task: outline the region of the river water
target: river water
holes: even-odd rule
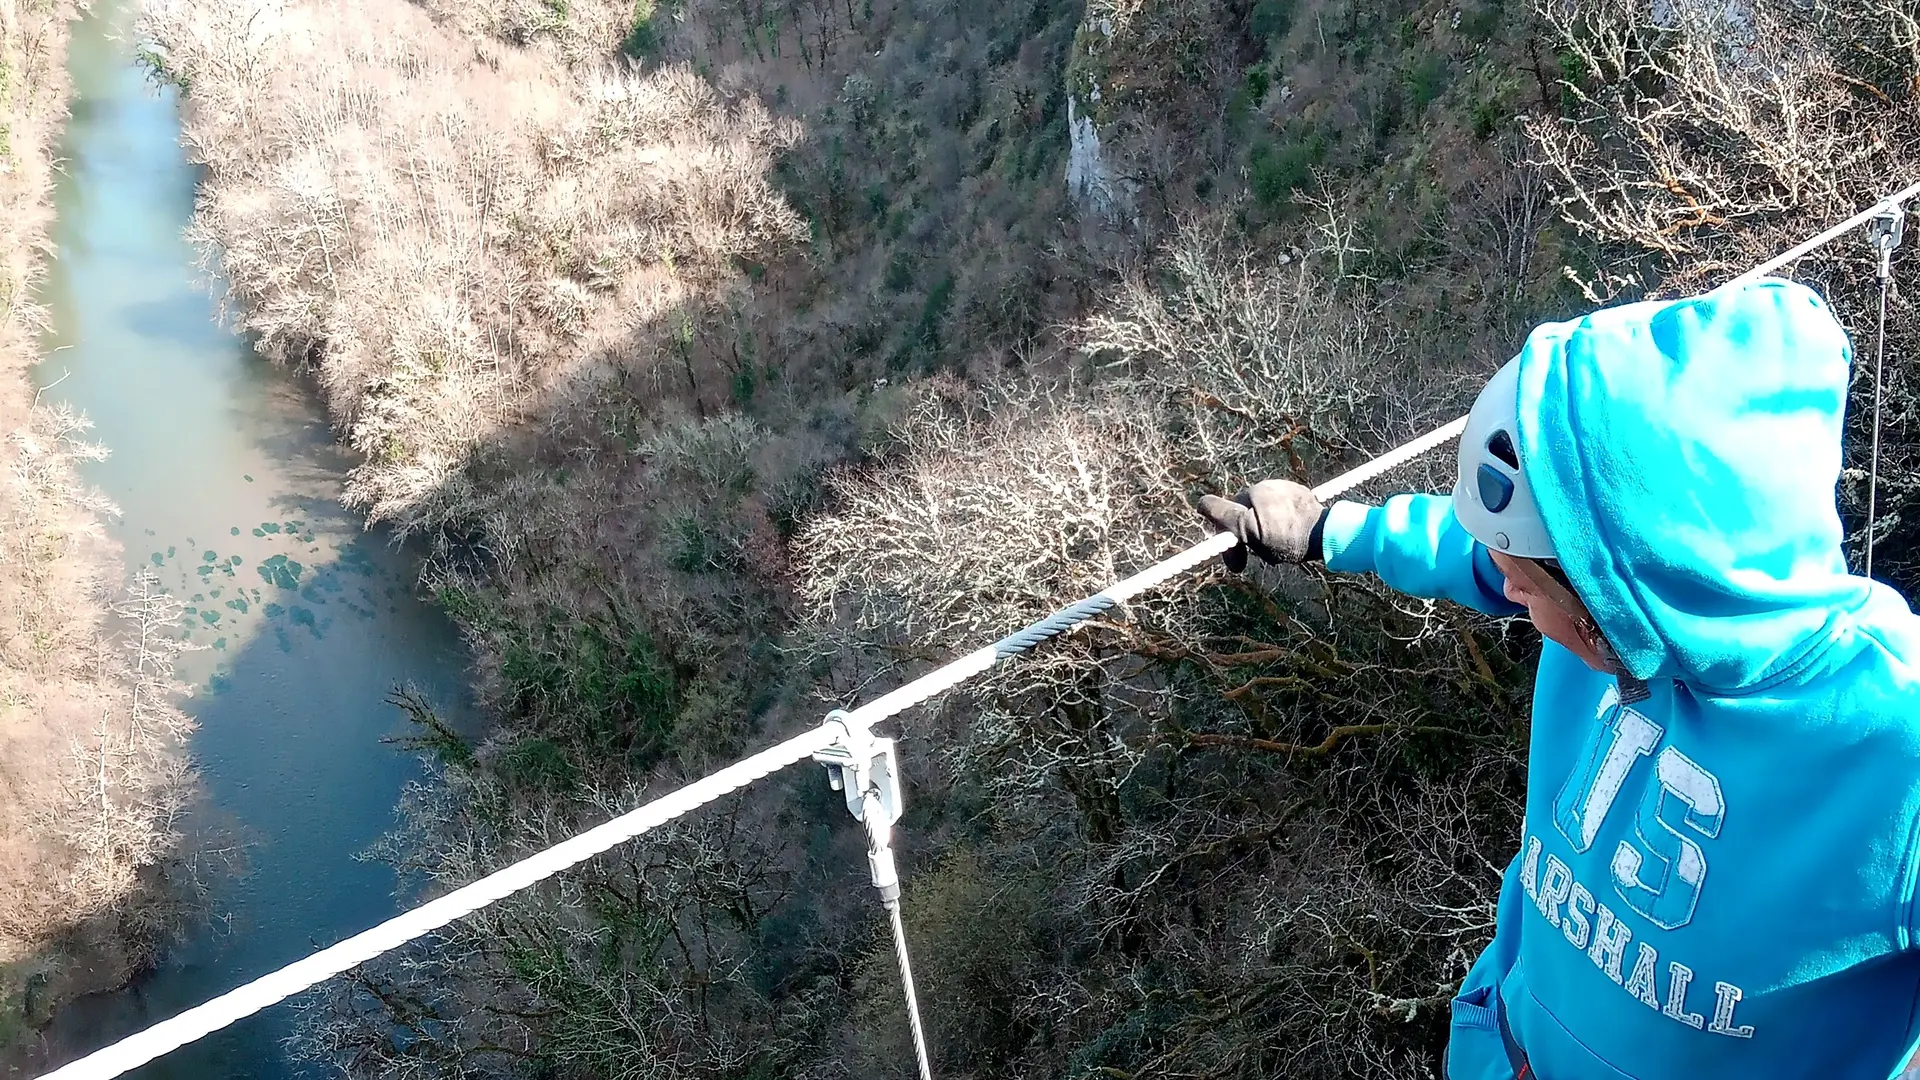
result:
[[[317,400],[297,378],[262,361],[218,319],[217,301],[181,234],[192,212],[197,176],[181,150],[176,97],[153,86],[133,63],[130,0],[107,0],[74,26],[68,55],[73,92],[46,297],[55,320],[39,375],[49,394],[85,410],[111,456],[85,475],[125,511],[109,528],[124,548],[127,571],[150,570],[186,605],[189,639],[203,648],[184,657],[180,673],[196,690],[187,707],[199,724],[192,748],[205,780],[211,817],[232,823],[246,841],[244,873],[215,886],[215,922],[171,953],[158,970],[124,992],[84,1000],[60,1012],[47,1035],[47,1053],[56,1065],[386,918],[397,910],[393,872],[353,857],[393,826],[396,801],[419,764],[380,739],[405,726],[385,699],[398,684],[412,683],[460,714],[465,654],[451,625],[411,593],[409,557],[340,506],[340,487],[351,461],[332,441]],[[314,1071],[287,1060],[280,1046],[292,1020],[281,1005],[152,1064],[134,1075],[199,1080],[302,1076]]]

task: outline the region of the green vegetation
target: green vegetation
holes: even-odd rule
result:
[[[664,26],[680,9],[680,0],[633,0],[633,8],[629,28],[618,46],[621,52],[634,59],[650,59],[659,55],[664,39]],[[567,0],[545,0],[551,5],[557,5],[558,13],[564,17]]]
[[[577,779],[577,773],[560,747],[547,739],[532,737],[516,743],[501,754],[496,765],[497,772],[510,787],[531,789],[546,792],[558,792],[571,788]]]
[[[1325,162],[1329,148],[1329,138],[1323,132],[1308,130],[1278,143],[1258,143],[1250,153],[1250,189],[1261,205],[1271,209],[1291,202],[1296,191],[1309,185],[1313,170]]]
[[[171,86],[183,94],[189,92],[191,88],[187,79],[168,64],[167,56],[164,51],[144,45],[135,47],[135,59],[139,66],[145,69],[150,79],[161,85]]]
[[[1271,42],[1285,37],[1294,23],[1299,0],[1257,0],[1249,16],[1248,23],[1249,35],[1257,42]]]
[[[526,720],[528,729],[555,734],[576,750],[600,759],[612,753],[633,769],[643,769],[665,750],[672,731],[678,700],[673,680],[647,635],[635,631],[622,639],[611,636],[606,628],[588,622],[567,628],[548,627],[540,634],[513,638],[504,653],[501,675],[514,692],[505,704],[514,718]],[[560,753],[553,743],[536,738],[540,756]]]
[[[388,699],[417,729],[417,734],[393,741],[406,748],[426,753],[443,766],[466,768],[475,764],[475,755],[471,743],[442,720],[424,696],[410,689],[396,690]]]

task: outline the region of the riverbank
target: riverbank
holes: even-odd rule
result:
[[[113,508],[81,481],[78,466],[96,456],[79,415],[45,403],[32,381],[48,316],[40,298],[53,211],[54,160],[66,104],[65,45],[75,5],[67,0],[28,0],[0,5],[0,1056],[46,1020],[61,1001],[121,984],[154,957],[175,924],[192,883],[163,869],[177,854],[178,820],[196,791],[182,743],[190,724],[171,703],[170,653],[158,630],[172,615],[167,600],[144,594],[122,605],[128,636],[110,634],[108,610],[121,590],[119,550],[102,529]]]
[[[62,1063],[202,1001],[395,912],[392,869],[357,857],[392,826],[394,806],[423,770],[414,755],[385,741],[406,731],[392,698],[409,689],[463,731],[465,651],[451,625],[412,592],[418,556],[342,506],[343,485],[357,458],[335,442],[312,380],[259,361],[250,341],[222,317],[223,280],[205,272],[187,232],[201,179],[181,146],[181,116],[175,90],[152,80],[137,56],[137,0],[102,0],[69,26],[64,58],[71,114],[59,135],[47,266],[37,292],[45,313],[38,370],[43,402],[86,414],[108,457],[79,463],[78,476],[120,508],[100,530],[119,557],[113,575],[144,576],[174,599],[169,635],[192,647],[179,656],[174,677],[193,691],[183,704],[195,725],[190,744],[203,795],[180,824],[207,875],[204,912],[126,987],[66,1004],[43,1030],[25,1074]],[[148,1080],[276,1080],[311,1074],[283,1045],[292,1017],[276,1009],[205,1039],[140,1072]]]

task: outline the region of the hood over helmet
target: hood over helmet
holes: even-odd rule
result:
[[[1517,358],[1519,459],[1560,565],[1628,671],[1639,679],[1670,678],[1719,693],[1753,691],[1783,680],[1820,653],[1871,594],[1870,582],[1848,574],[1835,498],[1852,346],[1820,296],[1795,282],[1765,279],[1683,300],[1639,302],[1536,328]]]

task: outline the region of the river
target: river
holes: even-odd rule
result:
[[[131,0],[105,0],[74,26],[68,53],[73,92],[46,297],[55,321],[38,375],[49,394],[85,410],[111,457],[86,469],[86,478],[124,509],[110,531],[123,546],[128,574],[151,569],[188,607],[189,638],[202,649],[185,657],[180,673],[196,690],[187,707],[200,726],[191,748],[204,777],[211,820],[231,822],[245,840],[245,873],[216,885],[213,922],[170,953],[158,970],[123,992],[86,999],[61,1011],[46,1037],[55,1064],[179,1011],[395,913],[395,877],[387,867],[354,858],[391,827],[402,786],[420,773],[416,760],[380,741],[404,725],[385,699],[397,684],[415,683],[457,715],[463,710],[465,652],[447,619],[412,595],[410,558],[340,505],[340,489],[351,460],[333,441],[317,398],[297,377],[264,362],[219,319],[216,286],[206,283],[182,234],[193,209],[196,175],[180,146],[176,96],[151,84],[133,61]],[[198,1080],[308,1076],[279,1046],[292,1021],[284,1004],[175,1053],[132,1075]]]

